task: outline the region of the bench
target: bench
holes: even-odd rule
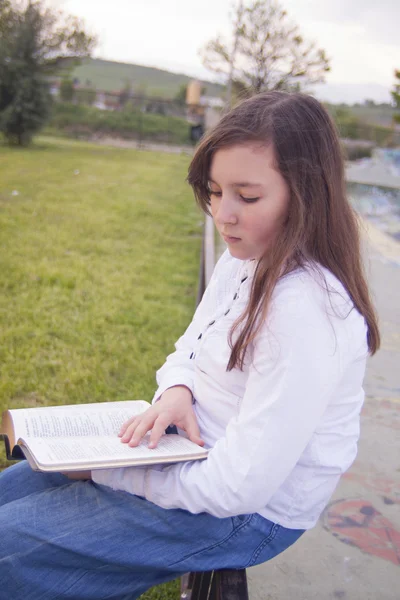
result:
[[[248,600],[248,592],[246,572],[244,569],[236,570],[222,570],[205,572],[191,573],[184,575],[181,579],[181,600]]]

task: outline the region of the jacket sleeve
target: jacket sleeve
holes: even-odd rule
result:
[[[310,303],[305,292],[301,298],[297,292],[280,303],[278,297],[270,318],[255,341],[253,360],[239,414],[229,422],[224,437],[218,440],[205,460],[152,468],[137,469],[131,468],[94,472],[94,481],[142,496],[163,508],[182,508],[194,513],[207,512],[217,517],[224,517],[255,512],[265,506],[294,468],[318,424],[340,379],[343,368],[342,350],[347,341],[348,332],[343,333],[344,323],[340,322],[333,328],[329,318],[314,303]]]
[[[226,252],[224,253],[216,265],[209,283],[197,308],[190,324],[184,333],[175,344],[175,351],[168,356],[164,364],[156,373],[156,379],[158,386],[153,398],[152,403],[156,402],[165,390],[176,385],[185,385],[193,393],[194,362],[191,358],[191,354],[194,348],[196,339],[200,334],[204,322],[214,313],[216,306],[216,300],[215,289],[220,272],[227,258]]]

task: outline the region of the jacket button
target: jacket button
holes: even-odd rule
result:
[[[193,351],[190,356],[190,359],[192,359],[194,355]]]
[[[236,292],[233,298],[233,300],[236,300],[238,296],[238,295]]]
[[[230,309],[228,309],[224,314],[225,317],[230,311]]]
[[[215,322],[215,320],[214,320],[208,324],[210,325],[208,326],[212,326]]]
[[[200,340],[202,337],[202,332],[198,337],[197,339]]]

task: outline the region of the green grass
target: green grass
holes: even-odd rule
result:
[[[11,149],[0,145],[0,221],[1,239],[0,268],[0,326],[2,342],[0,348],[0,409],[127,399],[151,399],[155,388],[155,373],[190,320],[194,309],[200,247],[202,218],[185,183],[188,157],[97,147],[87,143],[42,138],[32,149]],[[179,581],[153,588],[143,596],[143,600],[173,599],[179,597]],[[1,447],[0,468],[6,466],[4,451]]]
[[[199,256],[202,219],[185,181],[188,157],[99,147],[87,143],[44,139],[31,149],[11,149],[0,147],[0,219],[1,239],[0,268],[0,325],[2,341],[0,349],[0,409],[33,406],[142,398],[150,401],[155,388],[155,372],[173,348],[173,343],[188,323],[194,308]]]

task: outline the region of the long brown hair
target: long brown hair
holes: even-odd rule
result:
[[[321,265],[333,273],[345,288],[360,314],[364,316],[368,329],[367,340],[370,353],[374,354],[379,348],[380,338],[376,315],[370,297],[362,265],[358,218],[347,199],[344,175],[344,165],[340,143],[335,125],[322,105],[314,98],[305,94],[274,91],[260,94],[242,102],[222,118],[216,126],[203,140],[198,147],[189,168],[188,180],[193,188],[197,202],[206,213],[210,215],[209,173],[214,153],[222,148],[250,142],[272,145],[277,166],[289,187],[291,199],[288,218],[284,230],[272,248],[258,262],[247,308],[234,324],[230,333],[231,354],[227,369],[242,368],[247,347],[255,338],[265,319],[273,290],[279,278],[296,268],[311,262]],[[241,326],[241,330],[236,341],[232,342],[233,334]]]

